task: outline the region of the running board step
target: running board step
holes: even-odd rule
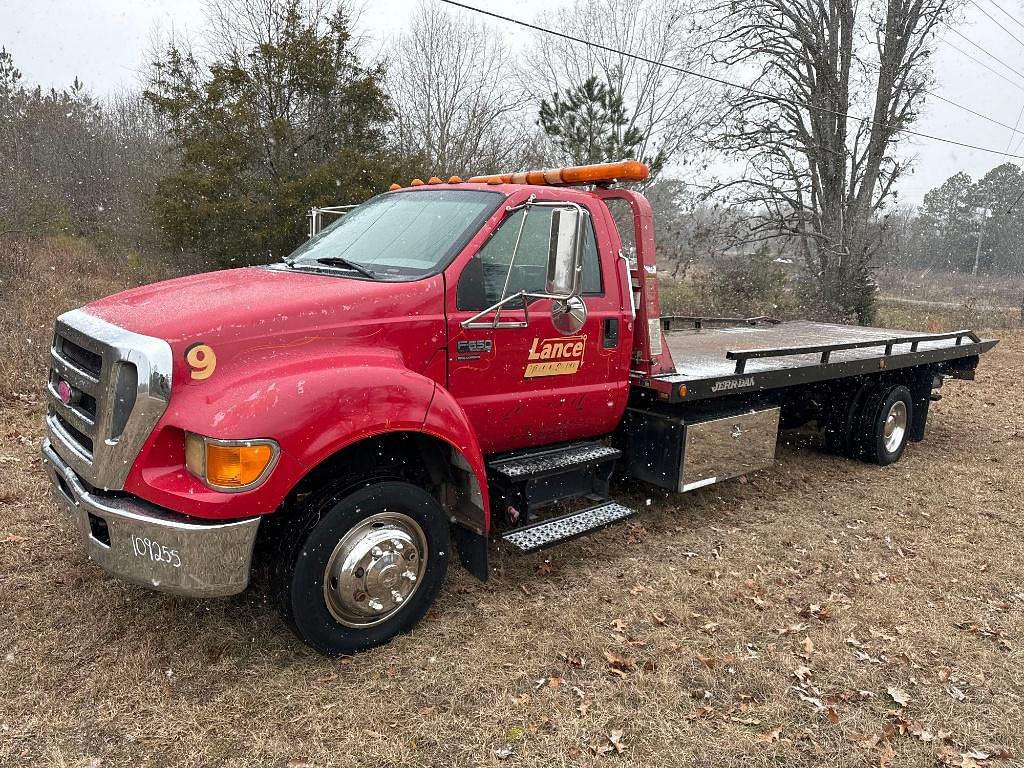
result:
[[[604,462],[612,462],[620,457],[622,452],[615,448],[592,442],[581,442],[559,448],[542,450],[496,460],[488,464],[492,471],[509,479],[517,481],[570,471],[576,468]]]
[[[511,530],[502,536],[503,540],[525,553],[535,552],[567,541],[603,528],[636,515],[636,511],[614,501],[607,501],[580,511],[541,521]]]

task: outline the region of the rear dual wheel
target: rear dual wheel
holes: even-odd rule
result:
[[[880,385],[873,390],[865,400],[860,414],[859,457],[868,462],[883,465],[888,465],[900,460],[908,440],[913,414],[913,400],[909,389],[902,385]]]
[[[880,465],[892,464],[901,457],[909,437],[913,416],[913,401],[909,389],[904,385],[880,382],[854,393],[850,399],[835,400],[824,431],[827,447],[834,453]]]
[[[329,655],[349,654],[381,644],[412,629],[426,613],[441,589],[449,558],[449,528],[442,508],[434,497],[414,484],[398,481],[385,481],[347,492],[329,488],[304,502],[295,527],[282,533],[286,540],[274,569],[274,586],[284,617],[298,637],[319,652]]]
[[[907,388],[901,384],[879,384],[864,396],[858,415],[855,445],[858,459],[883,466],[896,463],[903,455],[910,433],[910,427],[913,417],[913,398]]]

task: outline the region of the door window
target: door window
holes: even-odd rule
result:
[[[532,207],[516,211],[505,220],[486,243],[467,265],[460,280],[458,295],[458,309],[463,310],[479,310],[493,305],[504,296],[512,295],[521,291],[543,293],[545,289],[553,210],[545,207]],[[582,288],[584,294],[599,295],[603,293],[598,251],[592,223],[588,214],[584,227]],[[515,249],[515,262],[509,275],[509,265]],[[518,250],[515,243],[521,227]],[[506,277],[509,284],[505,290]]]

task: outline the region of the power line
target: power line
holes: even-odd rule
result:
[[[999,10],[1011,20],[1023,29],[1024,29],[1024,24],[1006,10],[994,0],[989,0],[990,3]]]
[[[935,91],[922,87],[920,90],[938,100],[960,109],[993,124],[1003,128],[1009,129],[1013,133],[1022,135],[1021,144],[1024,145],[1024,130],[1018,130],[1019,118],[1016,125],[1012,126],[997,119],[983,113],[979,112],[972,108],[943,96]],[[870,67],[876,71],[881,71],[880,65],[868,62],[864,62],[865,65]],[[1022,147],[1018,146],[1018,150]]]
[[[1019,71],[988,50],[965,35],[945,21],[940,20],[940,23],[955,34],[990,58],[999,63],[1016,76],[1024,80],[1024,74]]]
[[[871,120],[819,106],[803,103],[793,99],[768,93],[734,82],[649,58],[554,30],[460,2],[456,0],[439,0],[446,4],[567,40],[668,69],[749,93],[753,95],[810,110],[814,110],[846,119],[858,121],[866,125],[873,125]],[[895,128],[894,132],[906,134],[977,151],[1000,155],[1006,154],[1001,150],[975,145],[906,128]],[[1024,160],[1024,155],[1008,155],[1006,156]]]
[[[1024,86],[1014,81],[1007,77],[1002,73],[996,70],[989,65],[970,54],[948,40],[942,37],[939,41],[956,51],[1002,79],[1019,90],[1024,91]]]
[[[990,14],[974,0],[968,0],[974,6],[982,13],[1011,37],[1020,45],[1024,48],[1024,42],[1013,33],[1008,30],[1004,25]]]

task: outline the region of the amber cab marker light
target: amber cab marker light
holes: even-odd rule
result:
[[[452,175],[448,180],[448,184],[455,184],[462,183],[463,179],[457,175]]]
[[[389,187],[389,191],[395,191],[403,188],[401,185],[397,183],[392,183]]]
[[[217,490],[242,490],[256,487],[269,473],[278,454],[277,444],[269,440],[220,441],[190,433],[185,438],[186,468],[210,487]]]
[[[442,181],[439,177],[435,176],[431,176],[428,180],[428,184],[440,184],[443,182]]]
[[[412,180],[410,185],[415,187],[417,186],[421,186],[425,185],[423,180],[418,178],[415,178]]]

